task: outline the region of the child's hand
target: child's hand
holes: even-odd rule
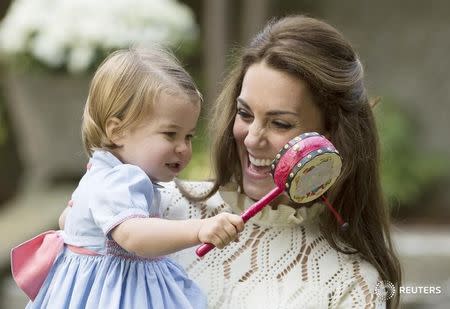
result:
[[[204,219],[202,224],[199,230],[198,235],[199,240],[204,243],[210,243],[217,247],[221,249],[234,240],[237,239],[238,233],[244,229],[244,223],[241,217],[237,215],[226,213],[222,213],[210,218]]]

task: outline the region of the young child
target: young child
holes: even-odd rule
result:
[[[72,196],[72,207],[65,220],[64,231],[59,233],[48,232],[12,250],[12,270],[17,283],[33,301],[26,308],[202,308],[206,307],[206,299],[196,284],[189,280],[180,266],[163,255],[202,243],[211,243],[220,249],[232,241],[243,228],[243,221],[238,215],[222,214],[207,219],[165,220],[160,218],[158,183],[172,180],[188,163],[192,154],[191,143],[200,111],[201,96],[190,76],[169,53],[159,50],[120,50],[112,54],[100,65],[92,81],[83,117],[82,130],[84,146],[90,157],[88,169]]]

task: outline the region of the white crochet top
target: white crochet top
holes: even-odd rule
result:
[[[223,249],[214,249],[201,259],[196,256],[194,247],[176,253],[172,257],[185,268],[189,276],[199,284],[207,294],[210,308],[248,309],[253,308],[263,309],[316,308],[385,308],[385,302],[375,294],[377,282],[381,280],[376,269],[357,254],[348,255],[338,252],[331,247],[319,230],[317,222],[318,215],[326,207],[318,203],[309,208],[295,209],[286,205],[281,205],[275,210],[269,206],[246,223],[245,230],[239,235],[239,242],[232,243]],[[165,184],[161,192],[163,217],[171,219],[206,218],[225,211],[239,214],[253,203],[248,197],[238,193],[234,184],[225,187],[206,202],[192,203],[183,197],[172,182]],[[189,182],[185,184],[189,191],[195,194],[203,194],[211,187],[211,183],[203,182]]]

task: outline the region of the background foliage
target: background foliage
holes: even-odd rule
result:
[[[445,177],[449,174],[449,169],[446,157],[442,154],[425,149],[422,144],[416,142],[419,128],[415,125],[414,120],[408,112],[402,109],[390,99],[386,99],[375,107],[375,112],[379,131],[382,154],[382,167],[381,174],[383,187],[387,200],[392,204],[409,207],[414,206],[416,200],[420,199],[425,194],[432,194],[434,187]]]

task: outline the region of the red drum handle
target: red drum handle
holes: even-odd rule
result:
[[[268,204],[279,195],[283,192],[283,188],[276,187],[267,194],[260,200],[255,203],[244,212],[241,215],[241,217],[245,223],[259,212]],[[209,243],[205,243],[196,249],[196,253],[198,257],[202,257],[205,255],[215,247],[214,245]]]
[[[212,244],[208,243],[204,243],[196,249],[196,253],[198,257],[202,257],[208,253],[210,251],[216,247]]]
[[[277,187],[273,189],[262,198],[258,201],[256,202],[245,211],[241,214],[241,217],[245,223],[251,218],[261,211],[264,207],[283,192],[283,188]]]

